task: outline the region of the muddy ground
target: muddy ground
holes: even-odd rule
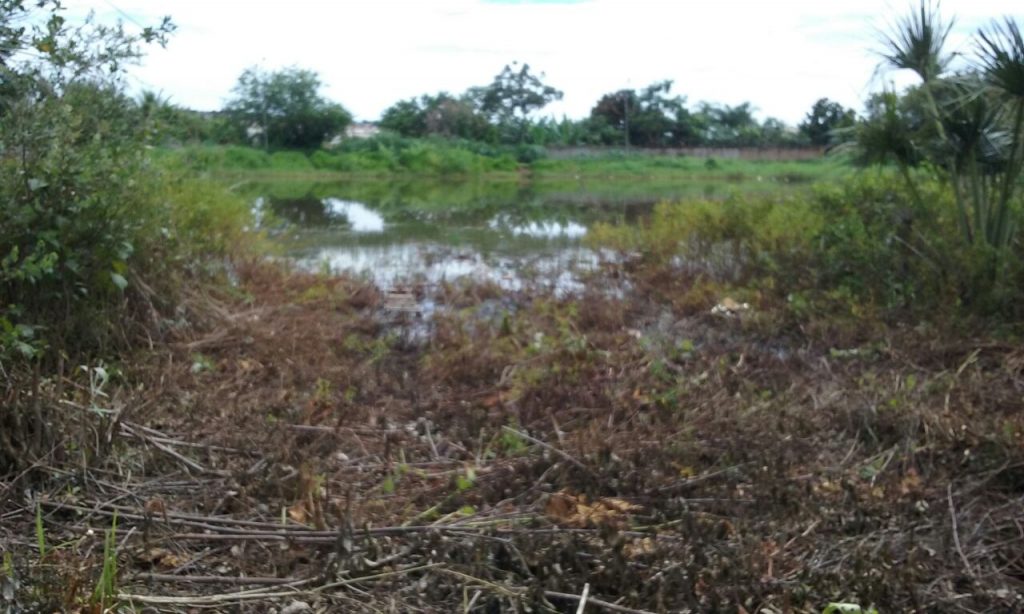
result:
[[[507,293],[485,285],[440,288],[439,309],[428,322],[415,308],[423,288],[389,296],[359,282],[252,265],[241,267],[238,290],[221,296],[197,296],[187,320],[122,364],[76,371],[42,386],[72,427],[48,459],[0,482],[0,541],[6,557],[0,580],[0,611],[297,612],[820,612],[831,602],[855,603],[884,612],[1007,612],[1024,610],[1024,352],[1013,344],[908,325],[867,325],[839,331],[781,318],[773,305],[740,305],[695,292],[686,280],[631,280],[622,296],[605,290],[631,275],[622,266],[598,273],[583,296],[556,298],[539,291]]]

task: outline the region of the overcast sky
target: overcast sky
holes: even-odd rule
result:
[[[292,65],[317,71],[323,79],[325,96],[345,105],[359,120],[374,120],[395,101],[441,90],[459,94],[471,86],[488,84],[507,62],[526,62],[566,95],[542,111],[544,115],[584,117],[602,94],[624,88],[641,88],[658,80],[674,80],[673,93],[685,95],[691,105],[703,100],[731,104],[752,101],[762,119],[770,115],[796,125],[818,98],[827,97],[859,110],[866,95],[891,80],[904,85],[909,79],[897,74],[876,75],[878,31],[908,10],[908,0],[740,0],[647,2],[638,0],[517,1],[443,0],[360,2],[356,1],[75,0],[65,3],[76,12],[92,8],[101,20],[123,19],[151,25],[168,13],[179,27],[166,49],[152,48],[142,66],[132,69],[132,86],[160,91],[177,104],[204,110],[221,109],[241,71],[254,64],[270,70]],[[1023,22],[1024,4],[1021,0],[945,0],[941,7],[944,17],[958,16],[951,45],[969,53],[968,36],[994,17],[1010,14]]]

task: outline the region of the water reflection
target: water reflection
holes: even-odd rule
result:
[[[542,238],[555,238],[559,237],[580,238],[588,232],[586,227],[574,221],[532,221],[524,223],[516,223],[509,214],[501,214],[490,220],[489,225],[492,229],[507,232],[518,235]]]
[[[466,279],[493,283],[506,290],[514,291],[522,289],[528,284],[550,287],[560,293],[578,292],[583,289],[577,273],[595,268],[599,261],[598,254],[584,247],[565,248],[542,253],[484,253],[473,249],[463,248],[456,249],[436,244],[414,242],[385,245],[357,245],[341,247],[321,247],[295,255],[296,263],[310,270],[320,270],[326,265],[333,271],[342,271],[366,277],[387,291],[413,284],[425,284],[429,286]]]
[[[342,200],[337,198],[327,198],[322,201],[331,216],[345,218],[353,232],[383,232],[385,227],[384,218],[378,213],[368,208],[363,204],[358,202]]]

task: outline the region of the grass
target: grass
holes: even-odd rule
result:
[[[540,160],[531,165],[531,171],[541,176],[561,176],[604,177],[624,179],[656,179],[680,175],[685,175],[695,180],[764,181],[783,183],[802,183],[840,178],[850,173],[850,169],[845,160],[838,158],[825,158],[797,161],[755,161],[735,159],[720,159],[674,156],[629,155],[610,151],[607,155],[560,159],[549,158]]]
[[[577,179],[616,181],[641,178],[659,180],[677,179],[682,176],[694,181],[763,181],[788,184],[803,183],[837,178],[850,172],[846,162],[840,159],[821,159],[801,161],[756,161],[634,154],[611,150],[604,154],[564,158],[541,158],[528,161],[517,161],[515,148],[486,148],[482,145],[458,142],[398,139],[378,141],[349,145],[350,149],[307,153],[292,151],[268,153],[255,149],[236,146],[196,146],[158,151],[158,157],[197,171],[223,174],[289,177],[355,177],[400,175],[455,177],[476,176],[501,177],[528,171],[536,178],[554,182]]]

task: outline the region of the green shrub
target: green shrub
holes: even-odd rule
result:
[[[309,159],[304,153],[297,151],[279,151],[273,153],[269,156],[270,168],[277,170],[294,170],[298,171],[311,170],[313,166]]]
[[[220,164],[226,167],[248,169],[263,169],[271,166],[272,160],[264,151],[246,147],[231,146],[227,147],[222,150],[223,155]]]
[[[126,339],[136,323],[134,313],[145,314],[149,325],[158,306],[174,307],[178,281],[195,271],[200,260],[223,255],[239,246],[239,235],[249,216],[248,208],[211,186],[176,180],[148,157],[145,138],[134,103],[123,94],[116,78],[118,62],[133,56],[135,41],[119,31],[85,25],[74,29],[60,16],[60,6],[41,8],[51,17],[47,29],[3,32],[0,36],[28,37],[5,41],[8,48],[47,46],[54,54],[30,65],[10,65],[0,95],[0,152],[19,152],[0,158],[0,360],[52,360],[106,349]],[[213,164],[216,156],[205,150],[190,150],[181,155],[196,165]],[[75,46],[83,36],[93,41],[103,52]],[[16,9],[29,15],[32,9]]]
[[[658,204],[648,224],[638,227],[598,225],[588,234],[590,242],[639,253],[657,270],[696,270],[713,280],[770,293],[808,313],[837,309],[849,314],[873,313],[895,317],[996,316],[995,322],[1013,320],[1022,314],[1024,271],[1019,246],[1013,258],[1000,258],[995,248],[965,241],[957,223],[955,202],[948,185],[922,172],[914,179],[913,188],[896,173],[868,173],[786,197],[757,196],[728,198],[724,202],[704,201]]]

